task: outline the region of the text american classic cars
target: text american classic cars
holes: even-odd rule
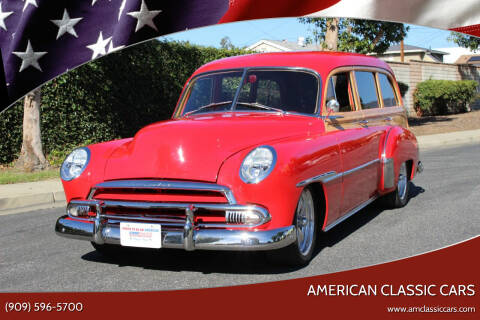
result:
[[[393,72],[385,62],[372,57],[343,53],[304,52],[255,54],[233,57],[214,61],[199,68],[186,83],[171,120],[152,124],[142,129],[132,138],[96,144],[74,150],[66,159],[61,168],[61,176],[68,204],[66,215],[59,218],[55,228],[58,235],[90,241],[97,250],[106,253],[120,245],[133,247],[174,248],[189,250],[268,250],[293,264],[305,264],[311,259],[319,233],[331,229],[378,198],[391,207],[403,207],[408,201],[410,180],[422,170],[416,138],[408,128],[407,117]]]

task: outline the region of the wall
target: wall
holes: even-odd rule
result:
[[[418,83],[429,79],[448,80],[475,80],[479,83],[479,87],[477,87],[477,92],[480,92],[480,67],[478,67],[467,65],[459,65],[420,61],[410,61],[406,63],[386,61],[393,70],[398,81],[408,84],[409,88],[403,99],[410,116],[415,116],[415,112],[413,106],[413,95]],[[471,105],[472,109],[480,109],[480,98]]]

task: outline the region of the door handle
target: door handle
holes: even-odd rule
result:
[[[393,118],[391,117],[387,117],[383,120],[387,122],[393,121]]]
[[[357,122],[362,125],[367,125],[369,121],[367,120],[361,120]]]

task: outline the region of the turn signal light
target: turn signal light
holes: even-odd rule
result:
[[[261,223],[263,219],[260,215],[253,211],[226,211],[225,215],[225,219],[228,224],[237,224],[252,225],[256,225]]]
[[[74,217],[84,217],[95,216],[95,212],[91,212],[91,210],[90,206],[85,205],[69,204],[69,206],[67,208],[67,213],[70,215]]]

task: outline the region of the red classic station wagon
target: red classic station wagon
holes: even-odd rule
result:
[[[270,250],[290,263],[305,264],[311,259],[319,232],[331,229],[378,198],[390,207],[403,207],[408,201],[410,180],[422,170],[416,138],[408,129],[407,117],[393,72],[385,62],[372,57],[343,53],[304,52],[256,54],[233,57],[212,62],[199,68],[186,83],[171,119],[144,127],[132,138],[96,144],[74,150],[66,159],[61,168],[61,176],[68,203],[67,214],[58,219],[55,229],[60,236],[90,241],[99,252],[108,254],[122,246],[195,250]]]

